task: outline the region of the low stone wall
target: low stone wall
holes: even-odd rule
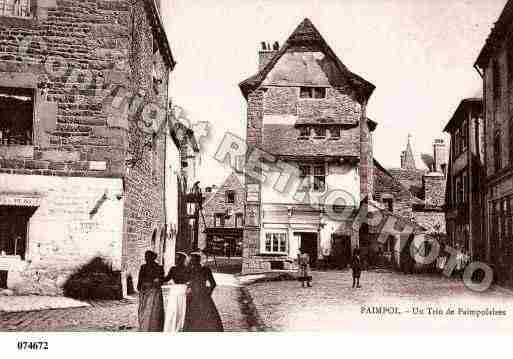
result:
[[[249,258],[243,258],[242,269],[242,274],[259,273],[270,272],[274,270],[271,264],[273,262],[281,263],[284,266],[278,270],[289,270],[293,271],[298,269],[297,263],[291,259],[287,257],[278,257],[256,256]]]

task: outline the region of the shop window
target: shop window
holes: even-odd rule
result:
[[[4,0],[0,0],[0,16],[17,17],[31,17],[31,0]]]
[[[322,87],[300,87],[300,98],[318,99],[322,99],[326,98],[326,88]]]
[[[19,256],[23,261],[26,258],[28,225],[31,214],[27,212],[27,210],[23,208],[5,207],[0,207],[0,256]]]
[[[265,244],[264,248],[266,253],[287,254],[288,243],[287,242],[287,233],[281,232],[266,232],[265,235]]]
[[[34,98],[33,91],[24,89],[6,88],[0,87],[0,145],[33,145],[33,126]]]
[[[231,190],[229,190],[225,192],[225,199],[226,203],[233,204],[235,203],[235,191]]]

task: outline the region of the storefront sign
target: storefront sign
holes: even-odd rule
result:
[[[0,206],[10,206],[33,207],[39,207],[41,202],[41,198],[37,197],[31,197],[20,195],[4,194],[0,194]]]

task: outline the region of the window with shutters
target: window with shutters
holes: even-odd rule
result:
[[[30,89],[8,88],[0,87],[0,145],[33,145],[34,141],[34,130],[33,126],[34,118],[34,92]]]
[[[27,18],[32,16],[31,9],[31,0],[4,0],[0,0],[0,16],[13,17],[20,17]]]

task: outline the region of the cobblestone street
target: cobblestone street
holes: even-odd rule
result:
[[[11,313],[0,312],[0,331],[62,332],[77,331],[137,331],[138,326],[137,319],[137,299],[133,298],[120,301],[100,301],[92,302],[90,307],[61,309]],[[247,317],[252,314],[246,310],[247,301],[242,290],[234,284],[228,285],[219,285],[214,292],[214,299],[222,318],[225,331],[246,331],[251,330],[251,320]]]
[[[320,331],[327,330],[360,331],[383,330],[470,330],[478,325],[479,330],[511,330],[513,326],[513,295],[510,291],[500,288],[494,288],[484,293],[476,293],[465,288],[461,280],[432,275],[407,275],[381,270],[362,272],[361,289],[352,289],[351,273],[347,271],[339,272],[313,272],[313,288],[302,288],[300,283],[292,281],[255,283],[248,288],[260,317],[269,329],[279,331],[296,330],[300,331],[307,330]],[[478,318],[470,315],[458,315],[459,307],[475,310],[483,310],[487,308],[506,311],[506,316],[483,316]],[[360,309],[364,306],[396,306],[401,314],[394,315],[362,314]],[[444,313],[449,308],[455,309],[456,315],[428,315],[428,307],[443,309]],[[413,306],[424,310],[424,314],[412,314]]]

